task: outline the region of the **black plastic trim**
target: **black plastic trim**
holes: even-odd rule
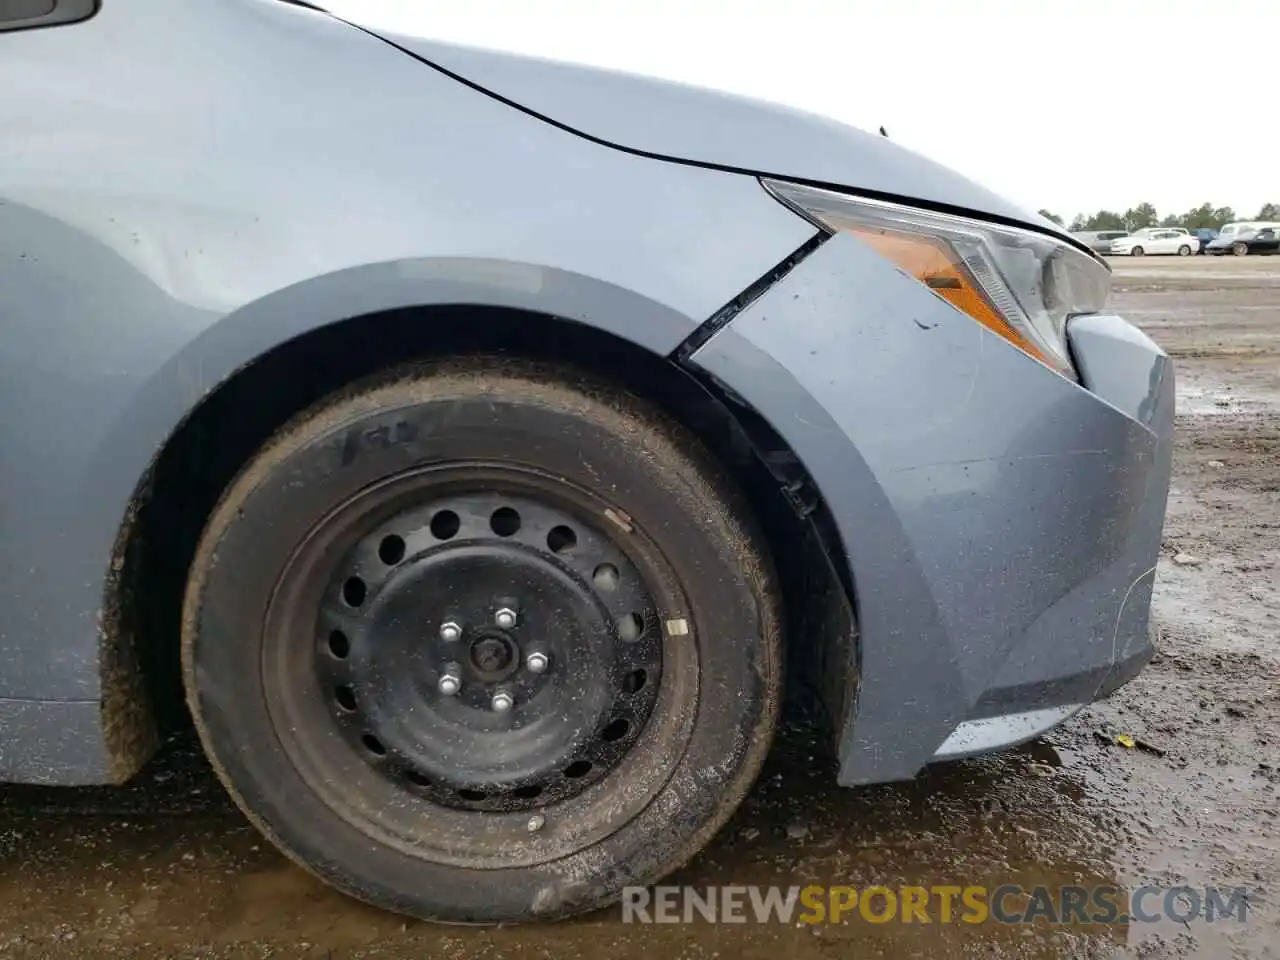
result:
[[[53,11],[35,16],[26,16],[18,17],[12,13],[13,7],[5,0],[0,0],[0,32],[8,32],[28,29],[66,25],[89,19],[97,13],[99,8],[99,0],[54,0]]]
[[[671,353],[671,358],[682,364],[753,302],[829,239],[832,234],[824,229],[813,236],[774,267],[733,298],[702,323]]]

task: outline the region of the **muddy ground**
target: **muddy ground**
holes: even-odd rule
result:
[[[332,893],[267,847],[226,799],[189,739],[177,741],[130,787],[121,791],[0,788],[0,956],[247,956],[574,958],[822,958],[895,955],[954,956],[1280,956],[1280,402],[1280,258],[1201,258],[1116,261],[1116,308],[1133,318],[1178,359],[1180,409],[1174,481],[1155,601],[1163,629],[1159,655],[1147,671],[1109,702],[1094,706],[1045,740],[1004,756],[937,766],[911,784],[854,790],[836,789],[804,728],[786,731],[757,790],[728,828],[676,881],[695,885],[740,884],[1143,883],[1246,886],[1250,895],[1247,921],[1075,928],[851,923],[841,926],[623,926],[615,910],[554,927],[480,930],[432,927],[380,913]],[[1130,733],[1141,746],[1129,749],[1100,734]]]

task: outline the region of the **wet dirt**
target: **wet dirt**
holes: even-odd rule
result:
[[[1178,360],[1179,411],[1174,480],[1155,597],[1161,652],[1144,673],[1107,702],[1092,706],[1044,740],[1004,755],[935,766],[912,783],[853,790],[838,789],[811,733],[798,722],[785,729],[756,790],[710,848],[671,881],[698,887],[751,884],[1081,885],[1246,887],[1247,919],[1098,926],[940,923],[870,923],[857,916],[840,925],[755,924],[623,924],[617,908],[556,926],[501,929],[437,927],[378,912],[333,893],[273,852],[229,803],[189,736],[177,737],[133,783],[119,790],[0,787],[0,956],[592,958],[825,958],[855,956],[1023,956],[1280,957],[1280,396],[1280,258],[1215,258],[1116,260],[1115,309],[1137,321]],[[1130,734],[1138,745],[1123,747],[1114,735]]]

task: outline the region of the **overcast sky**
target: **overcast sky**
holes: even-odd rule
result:
[[[1164,213],[1180,213],[1207,200],[1252,217],[1263,202],[1280,202],[1280,4],[1275,0],[972,0],[958,3],[935,0],[791,0],[767,4],[745,0],[454,0],[319,0],[337,14],[359,10],[363,16],[437,38],[649,74],[795,105],[873,131],[882,124],[893,138],[1032,208],[1046,207],[1066,218],[1103,207],[1120,210],[1147,200]]]

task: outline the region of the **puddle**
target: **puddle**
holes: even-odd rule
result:
[[[1185,371],[1179,366],[1177,370],[1176,410],[1179,415],[1201,417],[1259,414],[1280,411],[1280,393],[1263,390],[1253,390],[1239,384],[1231,385],[1196,372]]]

